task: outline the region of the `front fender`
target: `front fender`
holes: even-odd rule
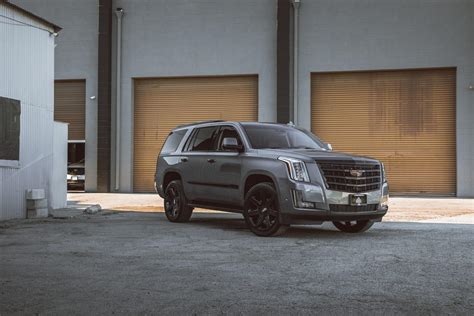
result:
[[[252,168],[247,169],[244,164],[242,175],[242,184],[240,187],[240,195],[243,201],[245,198],[245,185],[249,177],[253,175],[263,175],[271,178],[274,184],[279,197],[281,196],[280,187],[280,181],[289,181],[286,167],[284,162],[274,159],[251,158],[251,162]]]

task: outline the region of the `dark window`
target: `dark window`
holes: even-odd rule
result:
[[[244,129],[247,134],[252,147],[256,149],[270,148],[281,149],[320,149],[324,148],[324,144],[314,135],[306,130],[284,125],[280,125],[264,124],[260,125],[244,124]]]
[[[171,153],[177,150],[179,144],[186,133],[187,130],[178,130],[180,131],[171,132],[168,136],[161,150],[161,154],[166,154]]]
[[[71,164],[75,164],[80,163],[84,164],[85,158],[85,143],[68,143],[68,165]]]
[[[210,127],[199,128],[195,133],[194,139],[190,151],[216,151],[216,146],[215,146],[218,129],[218,127],[214,126]]]
[[[219,138],[218,145],[217,147],[219,151],[225,151],[222,146],[224,137],[225,138],[236,138],[238,143],[238,144],[242,146],[242,142],[240,137],[237,131],[234,127],[229,126],[225,126],[223,127],[222,127],[219,134]]]
[[[0,160],[8,160],[19,161],[20,134],[20,120],[21,108],[20,101],[18,100],[11,99],[0,97]]]

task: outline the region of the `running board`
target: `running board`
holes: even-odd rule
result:
[[[192,202],[187,204],[190,206],[194,208],[201,208],[214,210],[227,212],[238,213],[242,213],[242,209],[240,209],[237,207],[228,206],[222,205],[205,204],[201,203]]]

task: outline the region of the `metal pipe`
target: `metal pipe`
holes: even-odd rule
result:
[[[120,187],[120,163],[121,139],[120,135],[121,131],[121,61],[122,31],[122,17],[124,13],[123,8],[117,8],[115,12],[117,19],[117,32],[116,71],[116,130],[115,153],[115,191],[118,191]]]
[[[299,125],[298,116],[298,57],[299,35],[299,14],[300,0],[292,0],[294,10],[293,23],[294,21],[293,40],[293,117],[294,123],[297,127]]]

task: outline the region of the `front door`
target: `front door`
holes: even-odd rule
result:
[[[217,151],[211,155],[213,156],[208,164],[208,169],[207,174],[213,177],[209,179],[210,184],[209,191],[215,202],[231,206],[237,206],[241,204],[241,201],[239,193],[239,187],[241,179],[241,160],[242,160],[240,152],[225,150],[222,145],[224,138],[236,138],[239,145],[242,145],[241,138],[235,128],[231,126],[221,126],[217,138]]]

